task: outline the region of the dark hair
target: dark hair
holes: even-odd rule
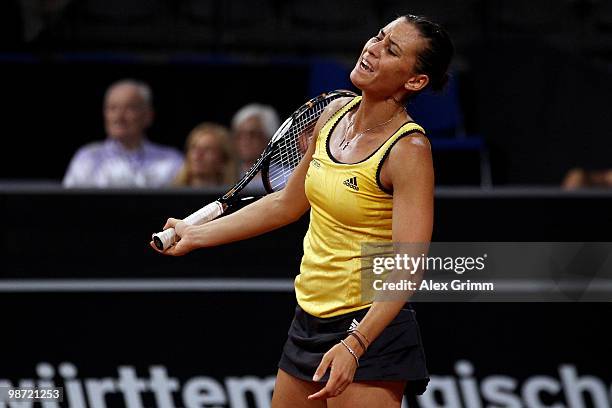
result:
[[[448,33],[439,25],[430,21],[424,17],[407,14],[403,16],[405,20],[415,26],[419,31],[421,37],[427,40],[427,45],[420,53],[417,58],[416,69],[419,73],[426,74],[429,78],[429,86],[435,91],[441,91],[447,83],[449,78],[448,69],[452,58],[454,54],[454,46]]]

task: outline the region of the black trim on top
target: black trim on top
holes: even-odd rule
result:
[[[325,142],[326,148],[326,152],[329,158],[335,163],[343,165],[353,165],[362,163],[366,161],[376,154],[385,144],[390,138],[398,132],[401,128],[407,124],[416,122],[412,121],[406,121],[401,125],[379,146],[365,158],[357,162],[347,163],[338,161],[332,154],[330,148],[330,142],[332,134],[340,120],[361,103],[361,100],[341,115],[340,115],[330,128]]]
[[[351,110],[361,102],[360,100],[359,102],[353,105],[353,106],[337,117],[330,127],[330,129],[327,135],[325,140],[326,152],[328,156],[333,162],[340,163],[332,156],[329,148],[329,144],[332,134],[340,120]],[[341,108],[336,112],[334,114],[329,120],[333,120],[337,113],[344,109],[355,100],[358,96],[350,101]]]
[[[393,195],[393,191],[385,188],[382,184],[380,179],[380,175],[383,163],[389,155],[391,150],[396,143],[401,139],[405,137],[409,136],[415,133],[419,133],[426,137],[428,137],[420,130],[416,129],[412,129],[403,133],[394,141],[391,144],[386,151],[378,164],[376,172],[376,181],[379,188],[384,192],[388,194]]]

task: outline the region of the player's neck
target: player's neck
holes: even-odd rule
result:
[[[407,116],[404,112],[404,106],[391,98],[384,99],[371,97],[364,95],[355,114],[354,127],[361,130],[370,128],[391,119],[395,117],[400,118],[403,123],[407,118]]]

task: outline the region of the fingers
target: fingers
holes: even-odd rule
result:
[[[165,255],[173,256],[177,256],[181,255],[181,254],[177,252],[176,246],[172,246],[163,251],[164,256]]]
[[[330,378],[325,387],[316,393],[309,396],[308,397],[309,400],[313,400],[326,399],[335,397],[339,395],[349,386],[352,381],[352,375],[347,374],[346,370],[334,370],[332,365],[332,369],[330,374]]]
[[[185,234],[186,228],[189,226],[182,220],[175,220],[174,227],[176,233],[179,239]]]
[[[312,394],[307,397],[308,400],[317,400],[326,399],[330,397],[328,388],[327,386],[314,394]]]
[[[174,228],[176,235],[176,240],[175,244],[163,250],[158,249],[153,241],[150,241],[149,245],[157,252],[166,255],[175,256],[179,256],[184,255],[195,248],[186,241],[190,241],[182,238],[184,234],[185,236],[186,230],[189,226],[181,220],[173,218],[169,218],[163,228],[165,232],[169,228]]]
[[[177,255],[176,250],[172,250],[172,247],[164,250],[161,250],[157,248],[157,247],[152,240],[149,244],[156,252],[166,255]],[[181,222],[182,220],[177,219],[173,218],[168,218],[162,229],[164,231],[168,229],[172,228],[176,229],[177,224]],[[180,239],[180,236],[176,238]]]
[[[185,254],[190,251],[186,247],[183,240],[181,240],[176,244],[166,249],[164,252],[165,255],[176,256],[181,256]]]
[[[332,361],[332,358],[330,352],[329,352],[325,354],[324,355],[321,362],[317,368],[313,377],[313,381],[319,381],[319,379],[323,377],[328,368]]]
[[[159,250],[155,244],[154,241],[150,241],[150,243],[149,243],[152,248],[157,252],[164,254],[164,251]]]
[[[175,226],[180,220],[173,218],[168,218],[163,228],[163,230],[165,230],[169,228],[174,228]]]
[[[331,363],[333,359],[332,358],[330,352],[327,352],[323,357],[313,376],[313,381],[319,381],[323,377]],[[329,381],[325,387],[316,393],[308,396],[308,400],[323,399],[327,398],[329,391],[328,387],[329,385]]]
[[[338,349],[332,348],[329,352],[325,354],[313,377],[313,381],[318,381],[325,373],[330,365],[331,366],[330,377],[325,387],[317,392],[308,396],[308,400],[314,400],[331,398],[339,395],[349,386],[352,381],[355,369],[351,360],[344,358],[346,356],[337,355]]]
[[[163,251],[159,250],[151,240],[150,245],[155,251],[164,255],[175,256],[181,256],[189,252],[189,250],[179,243],[166,249]]]

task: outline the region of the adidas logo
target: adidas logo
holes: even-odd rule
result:
[[[357,182],[357,177],[355,176],[344,181],[343,184],[356,191],[359,191],[359,188]]]
[[[356,329],[360,322],[355,319],[354,318],[350,325],[349,330],[348,328],[347,332],[350,332]]]

